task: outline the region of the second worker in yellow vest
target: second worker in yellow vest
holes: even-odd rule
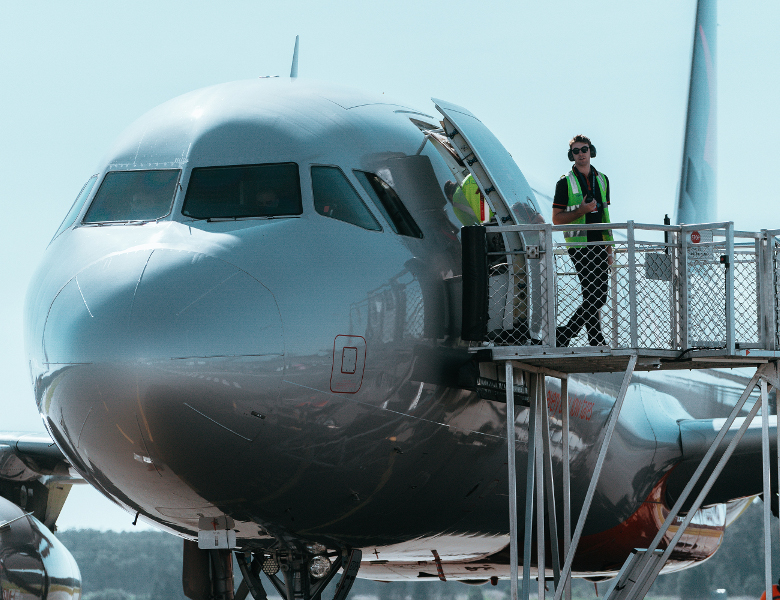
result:
[[[566,325],[556,330],[556,345],[560,347],[568,346],[571,339],[576,337],[584,325],[590,346],[607,345],[602,333],[600,309],[606,304],[608,288],[608,268],[613,260],[612,236],[609,230],[579,230],[578,225],[610,222],[608,207],[610,203],[609,182],[607,177],[591,166],[591,158],[596,156],[596,149],[585,135],[577,135],[569,143],[568,159],[574,162],[572,170],[557,182],[553,204],[553,225],[570,225],[571,229],[564,232],[569,254],[578,276],[582,291],[582,302],[571,315]],[[566,313],[566,303],[574,304],[575,299],[562,296],[558,307],[559,313]]]
[[[488,204],[485,200],[473,176],[469,174],[460,185],[454,188],[451,198],[454,212],[456,216],[464,226],[479,225],[489,222],[493,215]]]

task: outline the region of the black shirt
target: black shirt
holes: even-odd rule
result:
[[[592,199],[596,200],[598,205],[596,210],[586,214],[585,224],[600,223],[605,222],[604,215],[604,208],[601,201],[601,195],[596,178],[598,174],[595,168],[591,166],[591,169],[587,177],[579,172],[576,168],[571,169],[577,176],[581,191],[583,192],[583,202],[587,203]],[[562,176],[557,183],[553,201],[553,208],[567,208],[569,199],[568,194],[568,184],[566,176]],[[604,231],[594,230],[589,230],[587,237],[588,242],[597,241],[603,241],[603,237]],[[608,179],[606,175],[602,174],[606,182],[606,204],[610,205],[610,188]]]

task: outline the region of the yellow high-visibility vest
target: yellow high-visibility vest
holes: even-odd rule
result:
[[[565,210],[568,212],[576,210],[583,202],[583,194],[576,174],[572,170],[566,175],[568,190],[568,205]],[[608,207],[606,200],[607,190],[607,181],[603,174],[597,173],[596,177],[602,202],[604,219],[603,223],[610,223]],[[566,243],[581,243],[583,244],[587,242],[587,230],[572,229],[563,232]],[[586,215],[583,214],[568,225],[586,225]],[[610,230],[606,230],[603,236],[603,241],[613,241],[613,237]]]
[[[472,175],[468,175],[457,189],[453,195],[453,209],[456,216],[464,226],[479,225],[490,221],[493,215],[477,184]]]

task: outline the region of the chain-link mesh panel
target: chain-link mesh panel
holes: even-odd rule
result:
[[[608,304],[602,310],[602,320],[608,344],[613,347],[628,346],[630,342],[630,329],[628,319],[630,308],[628,289],[629,282],[628,257],[625,244],[618,243],[614,245],[613,258],[613,264],[609,271],[610,292]]]
[[[542,267],[538,258],[529,260],[524,253],[506,254],[491,253],[490,260],[488,283],[488,339],[498,344],[519,346],[540,343],[545,330],[535,332],[532,326],[535,310],[541,315],[546,309],[546,304],[539,281]]]
[[[537,345],[545,342],[551,345],[555,335],[554,331],[550,332],[546,322],[549,309],[547,297],[548,286],[554,285],[555,273],[548,273],[546,254],[543,246],[533,246],[532,251],[505,251],[502,244],[492,243],[493,251],[488,253],[489,270],[488,289],[488,340],[499,345]]]
[[[536,259],[529,259],[529,269],[531,288],[529,295],[529,305],[531,309],[531,318],[532,328],[540,330],[540,339],[547,339],[549,344],[552,345],[556,332],[548,328],[548,314],[555,311],[555,306],[548,303],[548,290],[555,288],[556,280],[556,273],[554,267],[554,248],[550,247],[549,251],[543,249],[543,253]]]
[[[616,317],[615,308],[609,301],[610,291],[610,269],[608,263],[608,253],[606,245],[597,244],[566,248],[566,253],[557,255],[559,267],[558,284],[556,290],[556,305],[558,309],[556,335],[556,344],[562,346],[607,345],[611,330],[604,325],[613,323]]]
[[[758,319],[759,294],[758,281],[758,274],[759,262],[754,247],[750,248],[736,248],[734,256],[734,302],[735,324],[735,342],[741,345],[756,345],[761,343]]]
[[[720,262],[719,256],[725,253],[725,246],[718,244],[702,244],[696,247],[687,246],[688,319],[688,347],[715,348],[726,347],[726,266]]]
[[[606,256],[596,250],[599,246],[592,246],[588,252],[594,259],[582,261],[576,255],[584,251],[575,249],[558,251],[556,258],[558,276],[556,292],[558,339],[559,345],[582,346],[601,341],[598,336],[599,329],[606,344],[612,347],[631,347],[631,303],[629,286],[630,276],[629,256],[626,243],[616,242],[613,246],[613,265],[605,270],[596,264],[596,260],[606,260]],[[675,347],[677,317],[673,310],[672,258],[661,245],[648,243],[635,245],[636,306],[637,310],[637,344],[648,348],[671,349]],[[604,297],[598,293],[606,287],[606,302],[599,307]],[[593,279],[607,283],[593,285]]]
[[[557,278],[555,292],[555,303],[557,310],[556,321],[557,331],[566,326],[573,317],[576,310],[582,303],[582,296],[578,277],[574,266],[565,247],[557,249],[555,254]],[[570,340],[575,346],[579,340],[579,335]],[[560,336],[556,343],[561,344]]]
[[[637,327],[637,346],[656,349],[678,349],[678,315],[675,310],[674,293],[674,278],[675,272],[672,255],[664,245],[649,243],[637,243],[635,247]],[[621,346],[631,346],[630,331],[628,338]],[[621,317],[630,320],[630,313]],[[626,284],[625,289],[627,296],[629,289]]]
[[[718,349],[727,347],[727,292],[729,268],[734,270],[734,342],[744,347],[761,347],[761,330],[759,324],[759,259],[753,238],[736,243],[729,267],[723,230],[705,229],[691,233],[669,230],[664,241],[635,241],[630,249],[628,241],[583,244],[555,244],[551,257],[542,246],[530,246],[522,252],[492,252],[490,262],[489,341],[498,345],[544,344],[575,347],[605,345],[615,348],[640,348],[660,350]],[[774,267],[774,310],[779,322],[780,240],[772,240]],[[608,265],[608,246],[613,249],[613,265]],[[555,304],[548,307],[548,288]],[[681,236],[689,236],[689,241],[682,245]]]

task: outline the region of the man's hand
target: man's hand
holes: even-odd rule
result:
[[[607,260],[608,266],[612,266],[614,263],[613,247],[611,246],[607,246]]]
[[[553,225],[565,225],[584,215],[597,209],[597,203],[595,199],[586,203],[584,202],[579,205],[576,210],[571,211],[567,211],[563,208],[556,206],[553,207]]]

